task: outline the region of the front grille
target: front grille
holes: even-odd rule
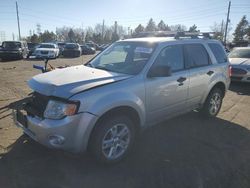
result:
[[[243,69],[239,68],[232,68],[232,74],[238,74],[243,75],[247,74],[247,71]]]
[[[41,54],[48,54],[48,51],[41,51]]]
[[[31,100],[25,105],[24,110],[26,110],[28,115],[35,116],[39,116],[37,117],[43,118],[43,114],[45,110],[49,100],[49,97],[36,92],[34,92],[31,97]]]

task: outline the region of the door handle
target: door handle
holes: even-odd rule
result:
[[[187,79],[184,77],[179,77],[181,78],[177,79],[177,83],[178,81],[180,83],[185,81]]]
[[[211,71],[211,70],[207,72],[207,75],[211,76],[214,72],[215,71]]]
[[[179,82],[179,86],[182,86],[184,81],[188,78],[185,77],[181,77],[177,79],[177,82]]]

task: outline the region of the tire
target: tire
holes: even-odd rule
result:
[[[207,98],[201,111],[204,116],[207,117],[212,118],[210,117],[215,117],[219,112],[220,111],[223,99],[223,94],[222,90],[218,88],[215,88],[211,90]]]
[[[135,137],[135,130],[133,122],[127,117],[123,115],[119,115],[117,116],[108,118],[103,120],[98,123],[94,129],[93,133],[91,136],[89,148],[91,153],[95,158],[99,162],[105,164],[113,164],[119,162],[127,156],[133,145]]]

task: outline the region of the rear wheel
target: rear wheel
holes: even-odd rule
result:
[[[125,158],[132,146],[134,141],[135,133],[133,122],[127,117],[122,115],[105,119],[97,124],[91,137],[90,144],[90,150],[91,152],[97,160],[99,162],[109,164],[115,163]]]
[[[223,96],[223,92],[218,88],[214,88],[209,94],[203,107],[202,112],[206,117],[215,117],[219,112],[222,104]]]

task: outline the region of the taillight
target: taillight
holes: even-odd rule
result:
[[[230,64],[228,67],[228,73],[231,78],[232,75],[232,66]]]

